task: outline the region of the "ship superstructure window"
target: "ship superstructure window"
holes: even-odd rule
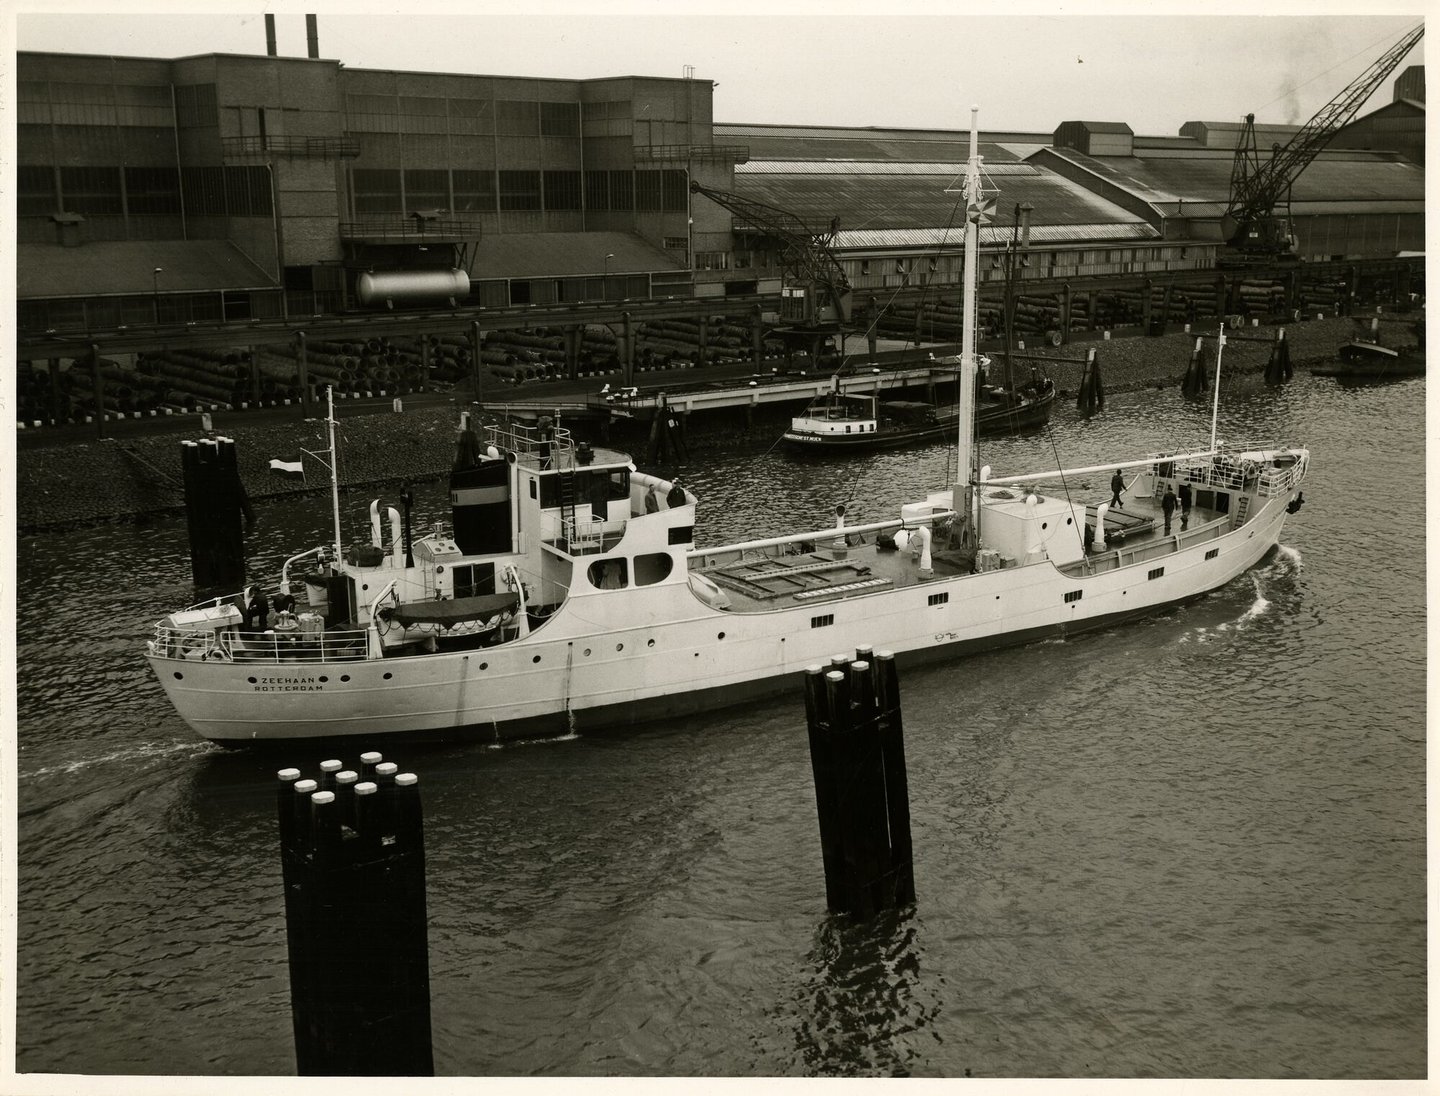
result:
[[[1165,570],[1164,566],[1159,568],[1151,569],[1147,575],[1147,579],[1152,581],[1161,577],[1165,574]]]
[[[949,597],[948,591],[929,595],[927,602],[928,606],[936,606],[948,603]]]
[[[455,565],[451,569],[452,592],[454,597],[459,598],[495,594],[495,568],[493,563]]]
[[[1208,560],[1218,557],[1219,552],[1218,547],[1207,551],[1204,558]]]
[[[1064,601],[1066,604],[1077,602],[1083,597],[1083,590],[1077,590],[1075,591],[1071,591],[1064,594]]]
[[[818,628],[833,625],[834,621],[834,613],[812,617],[810,624],[812,628]]]
[[[679,526],[668,529],[668,543],[672,545],[692,544],[694,540],[693,526]]]
[[[648,586],[662,581],[669,576],[673,569],[673,559],[669,554],[659,553],[647,553],[635,556],[633,561],[634,581],[636,586]]]
[[[626,558],[612,558],[594,561],[588,568],[588,577],[594,587],[607,590],[625,588],[628,584],[628,571]]]

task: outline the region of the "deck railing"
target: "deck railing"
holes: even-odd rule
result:
[[[367,656],[368,633],[364,630],[347,630],[312,632],[257,632],[172,629],[158,624],[155,629],[154,649],[157,654],[181,661],[224,661],[264,663],[326,663],[364,660]]]

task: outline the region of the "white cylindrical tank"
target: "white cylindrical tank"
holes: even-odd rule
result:
[[[421,270],[366,272],[361,274],[357,283],[357,294],[362,305],[412,303],[454,299],[459,300],[469,297],[470,283],[467,272],[455,269],[445,270]]]

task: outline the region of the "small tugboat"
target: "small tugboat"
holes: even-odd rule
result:
[[[1417,343],[1406,346],[1391,346],[1380,343],[1380,318],[1371,318],[1368,332],[1362,335],[1358,334],[1338,348],[1335,361],[1310,366],[1312,374],[1346,379],[1367,380],[1395,379],[1425,374],[1424,321],[1411,325]]]
[[[709,547],[695,545],[696,498],[678,484],[638,471],[625,454],[576,442],[561,426],[487,425],[483,439],[464,423],[450,482],[452,521],[411,541],[393,507],[386,538],[378,499],[371,507],[370,543],[347,548],[341,543],[338,488],[332,473],[335,543],[299,553],[281,568],[275,617],[246,613],[242,594],[169,613],[155,624],[144,654],[179,716],[206,740],[233,745],[313,739],[397,737],[507,739],[673,717],[797,689],[806,670],[862,646],[892,651],[902,666],[1108,626],[1216,590],[1257,564],[1276,546],[1288,517],[1300,509],[1310,453],[1301,447],[1219,444],[1213,412],[1209,442],[1186,452],[1155,453],[1060,471],[994,477],[975,457],[975,285],[977,226],[983,200],[974,114],[965,190],[968,208],[956,483],[897,506],[889,519],[847,527],[842,516],[789,534]],[[1122,508],[1083,494],[1079,485],[1119,469],[1129,478]],[[334,410],[328,425],[334,470]]]
[[[961,404],[937,405],[923,401],[883,400],[878,393],[843,393],[836,389],[814,399],[795,417],[781,439],[792,451],[810,453],[851,452],[890,449],[954,436],[960,422]],[[1047,424],[1057,394],[1053,381],[1036,375],[1023,385],[978,385],[975,398],[975,432],[980,435],[1010,433]],[[958,359],[942,359],[936,364],[958,366]]]

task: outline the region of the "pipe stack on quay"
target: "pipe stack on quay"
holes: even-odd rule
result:
[[[16,529],[21,533],[133,520],[144,515],[183,512],[184,501],[179,452],[182,439],[198,440],[204,433],[200,417],[191,413],[182,419],[193,426],[188,433],[176,433],[176,419],[160,420],[166,429],[133,433],[114,440],[86,439],[52,441],[39,430],[16,448]],[[461,393],[450,404],[394,412],[386,401],[371,416],[341,419],[342,486],[353,488],[436,478],[449,472],[459,409],[469,400]],[[1179,387],[1192,355],[1196,335],[1176,329],[1163,336],[1102,339],[1054,347],[1048,344],[1025,347],[1069,398],[1078,390],[1085,351],[1094,345],[1109,395],[1153,387]],[[215,428],[236,441],[240,477],[251,500],[324,489],[329,481],[318,465],[307,484],[280,480],[269,471],[269,459],[322,448],[317,422],[304,422],[297,406],[253,420],[242,414],[216,413]],[[1328,318],[1284,326],[1294,368],[1333,360],[1337,348],[1358,329],[1350,318]],[[1225,356],[1226,374],[1264,374],[1277,328],[1262,326],[1242,329],[1253,341],[1232,340]],[[542,396],[572,403],[597,394],[599,381],[584,378],[535,384],[486,393],[486,400]],[[729,416],[717,415],[713,434],[702,421],[689,423],[690,458],[703,459],[708,437],[734,436],[736,426]],[[1403,341],[1414,317],[1382,317],[1381,342]],[[696,379],[696,371],[657,371],[644,387],[660,389]],[[847,345],[853,360],[863,360],[864,341],[852,335]],[[729,369],[743,387],[749,363]],[[1196,331],[1214,332],[1214,324],[1194,324]],[[758,421],[755,432],[774,433],[768,424]],[[636,438],[631,450],[642,454],[644,439]],[[936,357],[949,348],[935,346]]]

